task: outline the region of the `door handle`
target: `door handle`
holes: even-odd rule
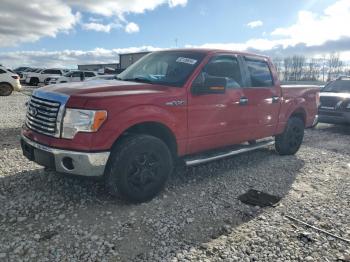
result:
[[[278,103],[280,99],[280,97],[278,96],[273,96],[272,99],[272,103]]]
[[[239,105],[247,105],[249,100],[247,100],[249,99],[245,97],[241,97],[239,101]]]

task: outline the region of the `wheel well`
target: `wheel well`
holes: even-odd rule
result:
[[[296,110],[291,114],[290,118],[291,117],[296,117],[301,119],[304,123],[305,125],[306,121],[306,113],[304,109],[300,108]]]
[[[10,83],[6,82],[0,82],[0,85],[3,84],[7,85],[11,87],[13,90],[13,87]]]
[[[116,142],[117,142],[124,136],[132,134],[145,134],[153,136],[158,138],[164,142],[169,148],[173,156],[176,157],[177,155],[177,144],[176,139],[172,131],[166,126],[160,123],[154,122],[147,122],[143,123],[137,124],[131,127],[124,131],[120,139],[119,137]]]

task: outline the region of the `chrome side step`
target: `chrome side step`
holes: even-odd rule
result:
[[[247,145],[238,145],[233,147],[235,148],[227,149],[225,151],[203,154],[198,155],[189,157],[184,159],[186,166],[192,166],[201,164],[220,159],[252,151],[269,146],[274,145],[275,141],[271,139],[267,140],[265,140],[256,142],[255,144]]]

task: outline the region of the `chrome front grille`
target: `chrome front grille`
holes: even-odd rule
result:
[[[59,135],[59,128],[57,119],[59,115],[60,111],[61,103],[57,101],[50,100],[39,97],[33,95],[30,100],[28,106],[26,118],[26,123],[27,127],[39,133],[51,136],[55,136]]]

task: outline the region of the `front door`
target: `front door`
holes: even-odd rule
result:
[[[239,104],[244,91],[243,87],[242,72],[237,57],[233,55],[217,55],[210,60],[197,77],[192,84],[192,89],[189,93],[188,106],[188,149],[189,153],[194,153],[220,147],[242,142],[242,138],[236,135],[244,128],[244,113],[245,107]],[[194,89],[200,90],[207,77],[215,77],[225,79],[227,84],[225,92],[218,94],[209,94],[193,92]]]

